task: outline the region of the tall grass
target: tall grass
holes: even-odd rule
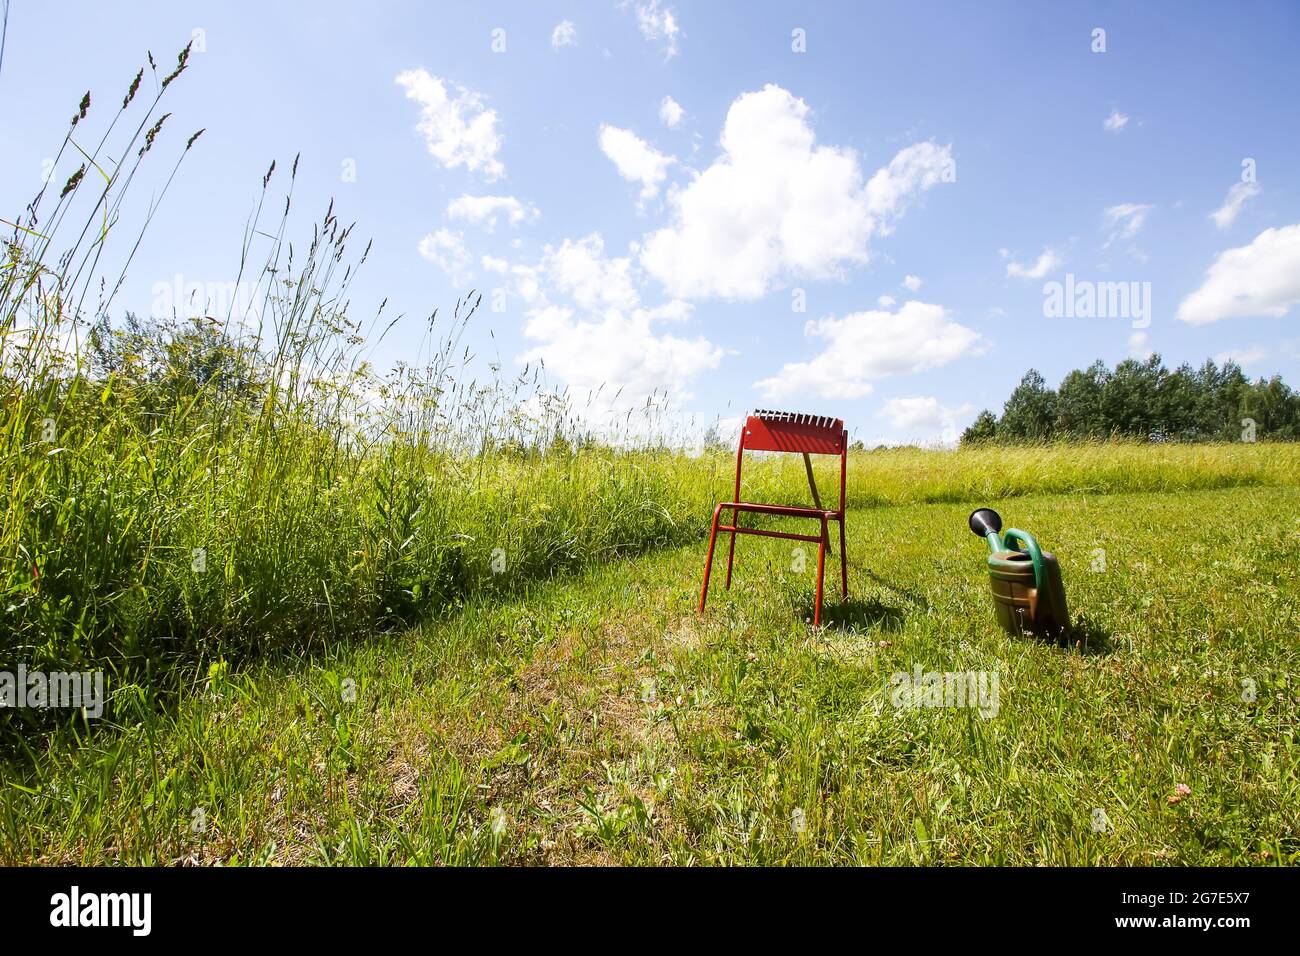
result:
[[[78,143],[91,115],[89,93],[78,108],[58,157],[75,165],[56,199],[43,193],[11,224],[0,284],[0,475],[9,490],[0,522],[0,667],[105,667],[118,687],[178,673],[201,674],[209,661],[266,652],[300,653],[359,636],[374,636],[444,611],[474,592],[516,590],[539,578],[704,535],[713,503],[728,493],[733,453],[724,449],[693,455],[655,439],[646,422],[628,424],[638,441],[595,442],[579,409],[543,388],[534,368],[512,378],[474,379],[461,335],[478,302],[472,295],[446,315],[432,314],[414,360],[379,375],[366,358],[393,323],[380,308],[366,323],[350,318],[349,288],[370,249],[350,258],[350,232],[330,206],[299,253],[289,241],[295,159],[281,206],[272,163],[244,238],[236,278],[256,287],[256,321],[234,312],[142,322],[112,317],[114,298],[155,207],[146,207],[140,234],[120,245],[122,274],[105,281],[106,250],[121,231],[129,187],[160,148],[166,119],[159,102],[188,62],[183,51],[174,71],[162,77],[150,58],[153,99],[140,97],[143,69],[92,150]],[[1003,450],[854,452],[849,505],[996,499],[1039,491],[1113,492],[1281,482],[1294,474],[1298,456],[1290,449],[1101,446]],[[752,497],[798,501],[806,491],[801,464],[761,459],[746,483]],[[162,194],[180,161],[164,174]]]
[[[973,502],[1033,494],[1112,494],[1136,492],[1166,492],[1252,486],[1293,484],[1300,464],[1300,447],[1286,443],[1176,445],[1117,440],[964,447],[955,451],[909,448],[883,449],[851,457],[849,505]],[[787,465],[792,483],[798,467]]]

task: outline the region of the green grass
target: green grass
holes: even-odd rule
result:
[[[462,606],[400,634],[334,643],[310,657],[278,656],[214,674],[160,703],[146,690],[116,698],[110,718],[77,741],[64,727],[6,766],[0,800],[0,861],[108,863],[749,863],[1294,864],[1300,851],[1296,731],[1300,489],[1231,481],[1240,486],[1164,493],[1069,494],[856,508],[849,512],[851,602],[829,590],[828,628],[809,628],[814,554],[798,574],[789,543],[743,538],[734,590],[715,590],[706,617],[694,615],[703,549],[699,541],[549,580],[523,579],[506,592],[471,594]],[[982,567],[983,549],[963,525],[971,504],[997,504],[1010,522],[1033,530],[1061,558],[1078,642],[1065,646],[1003,634],[994,623]],[[890,674],[922,668],[999,672],[1000,709],[988,719],[966,709],[895,709],[887,698]],[[904,453],[861,456],[850,482],[857,493],[887,482]],[[1207,462],[1224,453],[1237,475],[1259,473],[1277,450],[1183,451]]]

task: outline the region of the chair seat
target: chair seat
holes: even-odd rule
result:
[[[719,507],[732,509],[738,511],[761,513],[787,516],[834,519],[839,520],[842,516],[840,511],[833,510],[749,502],[722,502]]]

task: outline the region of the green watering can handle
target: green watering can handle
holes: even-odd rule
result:
[[[1017,529],[1008,529],[1002,532],[1003,540],[1008,548],[1013,547],[1013,542],[1019,541],[1024,545],[1023,549],[1029,554],[1033,566],[1036,586],[1039,592],[1045,594],[1046,578],[1046,571],[1041,550],[1035,538],[1028,533]]]

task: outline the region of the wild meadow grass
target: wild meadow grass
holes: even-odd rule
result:
[[[1156,445],[1121,441],[1099,441],[1004,445],[964,446],[958,450],[905,447],[857,451],[850,454],[855,479],[849,486],[849,503],[860,506],[979,501],[1026,495],[1055,494],[1107,494],[1293,484],[1300,455],[1293,444]],[[768,479],[795,495],[806,485],[800,459],[780,455],[766,465],[775,472]],[[836,478],[827,471],[826,482],[832,485]]]
[[[702,618],[694,610],[704,550],[699,542],[528,584],[507,595],[474,594],[456,611],[378,640],[341,642],[308,657],[269,659],[213,673],[163,706],[132,695],[87,734],[67,729],[31,742],[28,759],[8,763],[0,796],[0,860],[6,862],[214,864],[566,863],[705,864],[1293,864],[1300,858],[1297,645],[1300,492],[1293,486],[1138,494],[1026,496],[998,504],[1007,519],[1034,531],[1060,558],[1076,633],[1066,644],[1004,634],[994,621],[980,543],[964,527],[971,503],[905,505],[849,510],[850,601],[828,595],[825,629],[810,629],[813,556],[796,563],[788,543],[743,538],[732,591],[718,590]],[[890,675],[923,670],[998,673],[997,711],[896,707]]]
[[[852,451],[848,472],[852,602],[829,601],[829,628],[808,629],[810,581],[784,545],[743,540],[738,585],[699,620],[693,610],[711,507],[731,491],[733,448],[689,449],[656,429],[655,405],[598,431],[588,409],[545,388],[534,369],[478,377],[461,340],[478,298],[430,316],[410,361],[380,374],[368,354],[393,324],[381,307],[365,322],[350,317],[351,237],[331,206],[297,247],[290,242],[294,160],[282,206],[268,169],[236,270],[258,289],[258,316],[182,312],[148,320],[112,315],[117,285],[96,278],[128,211],[122,196],[167,142],[160,98],[187,65],[183,52],[173,73],[143,69],[93,147],[89,97],[80,105],[59,159],[75,158],[60,195],[42,195],[10,226],[0,283],[0,474],[8,491],[0,521],[0,668],[106,670],[109,704],[97,722],[73,712],[14,710],[0,715],[0,862],[258,863],[703,862],[1294,862],[1296,786],[1296,446],[1095,444]],[[1002,635],[992,624],[979,544],[963,528],[966,511],[993,504],[1061,555],[1080,638],[1065,648]],[[998,668],[1008,695],[999,717],[890,710],[881,700],[886,675],[915,665]],[[807,502],[802,462],[761,455],[746,470],[745,494],[757,500]],[[1091,574],[1095,548],[1108,549],[1110,571]],[[1087,828],[1094,807],[1115,823],[1107,832]],[[822,490],[837,477],[821,463]]]

